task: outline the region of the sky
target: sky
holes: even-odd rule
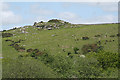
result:
[[[70,23],[77,24],[92,24],[109,23],[114,23],[118,22],[118,3],[116,2],[2,2],[0,5],[0,6],[2,9],[0,11],[0,18],[2,18],[2,25],[0,25],[0,30],[5,30],[10,29],[14,27],[22,27],[26,25],[33,25],[35,21],[36,22],[44,21],[46,22],[51,19],[59,19],[70,22]]]

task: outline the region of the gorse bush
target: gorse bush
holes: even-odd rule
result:
[[[72,54],[70,53],[72,52],[68,52],[68,55]]]
[[[74,50],[73,48],[75,54],[79,54],[78,53],[79,48],[75,47],[74,46]]]
[[[31,49],[27,49],[27,52],[33,52],[33,49],[29,48]]]
[[[103,46],[99,46],[96,44],[85,44],[87,45],[83,45],[82,50],[84,55],[85,54],[89,52],[100,52],[98,51],[103,50]]]
[[[118,53],[114,53],[101,51],[101,53],[100,51],[97,55],[97,60],[98,60],[100,65],[102,65],[102,68],[105,69],[111,67],[118,68]]]
[[[55,60],[54,61],[51,66],[54,70],[55,71],[58,73],[63,74],[61,75],[66,75],[69,71],[69,70],[72,66],[70,65],[73,65],[69,63],[71,63],[69,59],[67,58],[65,59],[64,57],[60,56],[56,56]]]
[[[96,65],[98,64],[98,63],[97,59],[92,57],[90,58],[86,58],[88,57],[84,58],[81,58],[77,59],[76,64],[77,65],[73,68],[78,68],[75,70],[77,70],[79,74],[77,76],[80,78],[95,78],[99,76],[101,76],[101,70],[102,70],[101,66]]]
[[[41,60],[46,64],[49,64],[53,62],[54,60],[54,58],[50,55],[47,54],[49,53],[46,53],[41,56]]]
[[[6,37],[10,37],[14,35],[11,33],[2,33],[2,37],[5,38]]]
[[[40,51],[38,49],[34,49],[33,51],[34,53],[38,53]]]
[[[88,40],[90,38],[88,37],[82,37],[83,40]]]
[[[115,37],[115,35],[110,35],[110,37]]]
[[[31,57],[35,57],[35,53],[33,51],[30,55]]]
[[[87,54],[87,56],[91,57],[95,57],[99,63],[97,64],[100,65],[101,65],[103,69],[112,68],[118,68],[118,53],[114,53],[102,51],[101,51],[97,53],[90,52],[92,53]]]
[[[118,33],[117,36],[120,37],[120,33]]]
[[[95,35],[94,37],[101,37],[101,35],[97,34],[99,35]]]

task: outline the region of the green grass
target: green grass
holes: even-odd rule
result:
[[[118,32],[117,27],[118,29],[117,24],[109,24],[105,25],[94,25],[86,26],[78,28],[66,28],[51,30],[52,31],[45,30],[39,31],[31,27],[26,30],[26,31],[30,32],[25,34],[20,34],[15,37],[10,38],[13,40],[15,40],[22,39],[26,41],[23,42],[19,44],[24,45],[26,45],[25,48],[37,48],[41,50],[46,48],[46,49],[51,52],[50,53],[54,54],[58,52],[61,52],[61,49],[64,48],[67,50],[65,51],[72,51],[72,47],[73,47],[77,46],[75,47],[81,48],[84,44],[91,43],[95,43],[97,41],[101,40],[103,45],[104,45],[106,52],[107,51],[113,52],[117,52],[117,41],[118,43],[117,37],[113,38],[109,37],[110,35],[115,34],[115,36]],[[90,40],[85,40],[85,41],[80,38],[84,36],[86,36],[90,37]],[[104,44],[105,40],[116,40],[113,42],[107,43],[105,46]],[[102,37],[98,38],[94,38],[94,36],[97,34],[103,34]],[[75,37],[72,37],[72,35],[76,35],[76,38],[80,40],[77,42],[75,42]],[[104,37],[107,33],[108,37],[106,38]],[[55,34],[58,35],[53,37],[52,35],[53,35]],[[57,46],[59,43],[60,47]],[[11,30],[10,32],[12,32]],[[114,46],[111,46],[112,45]]]
[[[2,67],[3,73],[2,71],[3,78],[35,78],[33,77],[37,78],[42,77],[47,78],[51,78],[52,76],[52,78],[56,77],[55,72],[54,72],[48,67],[47,67],[40,61],[30,57],[20,58],[18,58],[18,54],[19,54],[15,49],[7,45],[9,44],[3,41],[4,46],[3,47],[3,56],[4,58],[2,60]],[[22,54],[24,54],[23,52]]]
[[[32,78],[35,77],[50,78],[59,77],[62,75],[57,74],[53,69],[46,65],[41,61],[30,57],[18,58],[19,53],[20,54],[24,54],[27,52],[20,52],[16,51],[13,47],[7,45],[11,44],[11,42],[5,42],[6,39],[10,39],[14,41],[18,41],[20,39],[26,40],[19,43],[20,46],[25,45],[24,47],[27,49],[31,48],[36,49],[38,49],[42,51],[45,49],[48,54],[53,56],[57,56],[61,55],[65,57],[66,57],[68,52],[70,52],[74,53],[73,48],[75,47],[79,48],[79,51],[82,55],[82,49],[81,51],[82,46],[86,44],[90,44],[95,43],[100,40],[103,43],[100,45],[104,46],[104,51],[117,53],[118,51],[118,38],[116,37],[108,37],[111,35],[116,35],[118,32],[118,24],[106,24],[104,25],[83,25],[82,27],[72,28],[65,28],[50,30],[36,30],[39,28],[29,26],[24,30],[28,32],[29,33],[21,33],[19,30],[23,28],[18,28],[15,30],[5,31],[7,32],[15,34],[15,36],[7,38],[3,38],[2,41],[2,53],[4,58],[2,63],[3,65],[3,78],[12,78],[17,77],[19,78],[24,77],[28,77]],[[83,40],[80,38],[85,36],[87,36],[91,39],[87,40]],[[105,43],[105,40],[116,40],[113,42],[114,41],[106,43],[108,44],[103,44]],[[101,34],[102,36],[98,38],[93,37],[98,34]],[[75,41],[75,36],[78,40],[79,38],[79,41]],[[65,52],[63,52],[63,49],[65,49]],[[56,35],[57,36],[52,36],[52,35]],[[73,38],[72,35],[75,35]],[[107,35],[107,37],[104,36]],[[20,66],[17,66],[18,65]]]

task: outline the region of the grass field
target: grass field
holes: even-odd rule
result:
[[[16,30],[9,30],[2,33],[11,33],[15,35],[11,37],[2,38],[2,57],[3,55],[2,64],[2,71],[3,69],[2,77],[5,78],[57,78],[61,77],[68,78],[73,78],[90,77],[94,78],[95,77],[103,77],[112,78],[110,77],[116,78],[118,74],[114,75],[111,71],[111,74],[106,73],[108,72],[112,69],[116,74],[118,69],[114,68],[113,70],[113,67],[106,70],[104,70],[103,69],[99,67],[98,70],[102,70],[101,72],[96,73],[97,69],[97,67],[95,67],[95,65],[97,62],[96,58],[94,59],[88,58],[86,54],[84,59],[81,57],[77,57],[80,55],[84,55],[82,50],[80,49],[84,46],[82,45],[90,44],[94,44],[100,41],[102,46],[104,47],[103,49],[105,52],[118,53],[118,37],[116,36],[118,33],[118,24],[102,24],[100,25],[81,25],[83,26],[77,25],[80,27],[72,28],[69,27],[65,28],[63,27],[59,29],[47,30],[37,30],[40,28],[29,26],[27,26],[15,29]],[[29,56],[20,58],[18,56],[20,55],[29,54],[26,50],[31,48],[40,50],[47,53],[50,57],[50,58],[51,63],[45,63],[45,60],[42,55],[36,59],[32,57]],[[25,48],[25,50],[26,51],[20,51],[14,50],[16,49],[11,46],[7,46],[13,42],[8,41],[4,41],[8,39],[9,39],[13,41],[17,41],[21,39],[24,40],[17,44]],[[77,72],[80,68],[80,66],[82,66],[81,69],[84,71],[83,67],[84,68],[89,71],[91,71],[91,70],[97,74],[100,73],[102,73],[97,76],[95,75],[85,76]],[[90,68],[85,68],[87,63],[91,63],[93,62],[92,67],[94,63],[94,68],[93,70],[90,66]],[[78,52],[80,54],[74,54],[74,47],[76,47],[79,49]],[[73,57],[71,60],[68,56],[68,52],[70,52]],[[81,38],[86,36],[90,38],[88,40],[84,40]],[[20,29],[22,30],[24,29],[27,33],[21,33]],[[99,37],[95,37],[95,35],[102,35]],[[110,37],[111,35],[115,35],[115,37]],[[57,67],[55,66],[59,66],[57,68],[58,70],[54,69]],[[90,75],[86,73],[85,73],[83,74]],[[52,63],[51,59],[53,59],[53,61]],[[59,61],[61,60],[66,60],[64,61]],[[75,64],[75,65],[72,64],[76,63]],[[108,42],[105,41],[107,40]],[[63,67],[64,65],[64,69]]]

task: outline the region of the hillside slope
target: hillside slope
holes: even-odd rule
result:
[[[69,61],[74,62],[78,55],[84,55],[84,53],[82,49],[84,45],[89,44],[96,44],[100,43],[99,45],[103,46],[103,50],[107,52],[116,53],[118,52],[118,24],[111,24],[91,25],[77,25],[68,23],[63,25],[59,25],[63,23],[63,22],[58,23],[60,28],[54,28],[51,26],[52,29],[48,29],[50,24],[51,25],[54,23],[50,21],[51,22],[45,23],[43,21],[44,26],[49,26],[46,28],[40,28],[41,24],[37,24],[37,23],[32,26],[26,26],[18,28],[15,28],[15,29],[2,32],[3,33],[10,33],[14,36],[2,38],[2,48],[3,60],[2,64],[3,68],[3,78],[16,77],[29,77],[46,78],[50,77],[51,78],[56,77],[68,77],[68,74],[72,76],[71,77],[80,77],[82,76],[77,76],[78,74],[71,71],[70,74],[67,68],[65,72],[63,69],[63,72],[56,71],[53,66],[48,66],[51,64],[57,66],[55,65],[60,65],[58,64],[53,64],[52,60],[53,61],[57,61],[58,57],[62,56],[63,59],[67,59],[68,55],[69,57],[68,53],[72,53],[71,54],[74,58],[69,60]],[[31,58],[30,56],[32,55],[27,51],[31,49],[35,49],[38,51],[38,55],[41,56],[45,54],[43,53],[47,53],[49,55],[48,58],[40,57],[34,57],[33,53]],[[74,54],[74,49],[75,47],[78,48],[77,53],[80,53],[78,54]],[[84,40],[83,37],[88,37],[89,39]],[[76,68],[72,68],[76,71],[78,69]],[[47,63],[43,61],[47,60],[48,59]],[[65,73],[64,76],[63,75],[62,73]],[[69,27],[65,27],[65,26],[69,26]],[[70,27],[72,26],[74,26],[75,27]],[[67,63],[63,63],[66,64],[67,66]],[[73,76],[72,74],[73,74],[75,75]]]

